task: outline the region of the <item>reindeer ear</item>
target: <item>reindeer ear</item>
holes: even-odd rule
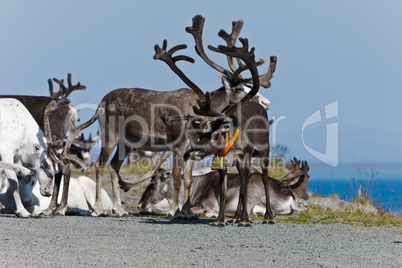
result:
[[[225,122],[220,126],[220,130],[222,133],[226,133],[230,131],[231,124],[229,122]]]
[[[220,80],[223,85],[224,86],[226,90],[230,90],[231,88],[231,86],[229,80],[226,76],[220,75],[219,78],[220,76]]]
[[[274,119],[271,119],[269,122],[270,127],[274,122]]]

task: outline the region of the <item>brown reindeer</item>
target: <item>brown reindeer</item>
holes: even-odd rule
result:
[[[170,123],[170,118],[175,117],[185,119],[189,115],[194,115],[193,108],[197,103],[198,98],[205,100],[205,93],[187,78],[175,64],[179,60],[194,62],[192,58],[185,56],[172,56],[176,51],[186,48],[186,45],[178,45],[167,51],[167,43],[165,39],[162,48],[156,45],[154,59],[165,61],[169,66],[191,89],[184,88],[173,91],[156,91],[137,88],[121,88],[108,93],[99,104],[106,112],[99,119],[102,141],[102,148],[96,165],[97,199],[95,206],[95,211],[98,215],[105,213],[101,205],[101,199],[100,192],[103,169],[113,150],[117,145],[117,150],[109,165],[111,174],[114,197],[114,210],[117,215],[127,214],[126,210],[122,208],[118,191],[119,187],[118,181],[128,189],[133,185],[133,181],[122,178],[119,174],[120,167],[131,148],[153,151],[173,151],[173,171],[175,194],[173,203],[169,213],[169,217],[177,217],[196,218],[189,206],[184,205],[181,213],[178,209],[179,193],[181,182],[181,172],[183,164],[185,177],[184,181],[185,191],[184,203],[188,199],[191,183],[192,161],[189,157],[183,159],[184,153],[189,144],[184,134],[185,120],[174,120]],[[193,18],[193,26],[185,29],[194,36],[197,54],[212,67],[224,75],[220,78],[224,86],[209,94],[209,99],[214,110],[221,111],[231,103],[236,103],[245,98],[251,98],[256,96],[256,90],[248,93],[249,89],[242,84],[251,81],[241,76],[241,72],[251,67],[243,64],[239,68],[235,68],[233,64],[234,59],[243,60],[243,54],[238,57],[227,56],[231,70],[220,67],[209,59],[204,51],[201,38],[203,26],[205,20],[203,16],[198,15]],[[233,32],[229,35],[222,30],[220,34],[230,46],[236,41],[243,22],[240,20],[233,23]],[[269,68],[267,76],[261,76],[262,83],[265,87],[269,87],[269,80],[272,75],[273,69]],[[264,61],[252,62],[255,67],[261,65]],[[166,113],[170,117],[163,117]]]
[[[262,175],[266,196],[266,212],[264,218],[264,223],[274,223],[272,211],[270,207],[268,176],[269,152],[269,126],[273,122],[268,120],[266,110],[257,103],[248,101],[259,91],[260,81],[254,54],[254,47],[249,50],[248,39],[239,39],[243,46],[239,48],[234,46],[220,46],[216,48],[209,46],[211,50],[242,60],[245,64],[240,64],[235,73],[240,73],[244,70],[248,69],[253,77],[248,82],[253,85],[251,91],[239,102],[229,105],[222,112],[212,109],[211,93],[201,97],[198,101],[199,108],[194,107],[195,116],[188,118],[186,125],[186,136],[190,146],[184,155],[184,159],[200,160],[209,155],[213,154],[226,157],[226,164],[219,168],[221,185],[220,204],[225,204],[227,173],[226,165],[235,165],[239,171],[241,184],[239,204],[235,216],[239,221],[239,226],[251,226],[247,211],[247,181],[252,157],[261,159]],[[224,205],[222,205],[218,216],[214,223],[219,226],[225,226]],[[272,77],[276,64],[276,57],[272,56],[269,71],[264,77],[269,81]],[[180,117],[164,114],[165,122],[180,120]]]

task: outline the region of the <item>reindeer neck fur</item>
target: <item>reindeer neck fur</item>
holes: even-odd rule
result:
[[[251,157],[265,157],[269,148],[269,123],[267,113],[265,109],[262,106],[255,102],[249,102],[240,110],[235,112],[231,117],[232,126],[230,130],[229,137],[232,137],[237,129],[239,129],[239,135],[231,150],[229,152],[234,158],[234,154],[250,154]],[[252,130],[257,130],[254,132],[248,130]],[[262,133],[261,130],[265,130]]]

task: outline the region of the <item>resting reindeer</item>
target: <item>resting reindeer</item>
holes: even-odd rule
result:
[[[300,162],[296,160],[292,163],[292,170],[287,174],[277,179],[269,177],[270,191],[270,199],[271,208],[278,214],[290,214],[294,211],[302,211],[307,208],[307,204],[303,199],[308,199],[308,195],[306,190],[309,178],[307,174],[309,167],[305,161],[300,168]],[[219,176],[218,171],[209,169],[196,175],[193,175],[193,186],[190,192],[190,204],[193,212],[197,215],[205,215],[208,217],[217,217],[219,210]],[[173,180],[171,177],[171,171],[161,168],[157,175],[153,176],[148,186],[144,192],[138,205],[138,209],[142,212],[148,212],[153,214],[166,215],[173,200]],[[250,189],[250,196],[248,200],[248,205],[249,215],[263,215],[265,212],[265,193],[260,171],[251,171],[248,183],[248,189]],[[225,210],[225,214],[236,212],[239,197],[240,179],[238,174],[229,172],[228,177],[227,196]],[[184,193],[182,186],[179,199],[182,200]]]
[[[50,93],[51,97],[39,96],[17,95],[0,95],[0,98],[11,98],[19,100],[28,110],[39,126],[41,130],[45,131],[45,127],[44,116],[47,105],[61,96],[67,97],[72,91],[85,89],[86,87],[79,83],[74,86],[71,82],[71,74],[68,74],[68,87],[65,86],[63,80],[53,79],[60,87],[59,91],[55,92],[53,89],[53,83],[51,79],[48,80]],[[78,120],[78,112],[73,106],[67,105],[63,105],[50,114],[49,118],[50,124],[50,131],[57,141],[58,140],[63,141],[67,133],[71,128],[74,122]],[[48,210],[43,211],[45,215],[51,215],[56,209],[56,203],[62,176],[62,169],[59,168],[59,170],[55,175],[55,179],[53,195],[54,195]],[[62,201],[56,213],[63,215],[64,213],[64,208],[67,203],[68,192],[67,194],[69,180],[65,178],[64,183],[64,189],[67,189],[63,193]],[[62,148],[61,144],[54,149],[61,150]],[[84,165],[83,161],[80,166]]]
[[[186,45],[178,45],[167,51],[167,43],[165,39],[162,48],[156,45],[154,59],[165,61],[169,66],[191,89],[181,89],[173,91],[157,91],[135,88],[127,88],[117,89],[107,94],[102,100],[99,106],[105,109],[105,115],[99,118],[102,141],[102,148],[96,166],[97,189],[99,193],[104,166],[117,145],[117,150],[111,161],[112,184],[114,191],[114,203],[122,215],[127,213],[120,204],[117,181],[121,183],[126,191],[133,185],[133,181],[122,178],[119,174],[120,167],[131,148],[153,151],[173,151],[173,172],[175,193],[174,198],[168,217],[177,217],[196,218],[189,206],[184,205],[182,211],[178,211],[179,195],[179,190],[181,186],[181,176],[182,166],[184,166],[184,203],[188,199],[191,183],[192,165],[193,161],[188,157],[183,159],[184,153],[189,144],[187,138],[184,134],[185,124],[184,120],[172,121],[167,117],[160,116],[166,114],[185,119],[188,114],[194,115],[192,107],[197,104],[197,98],[205,99],[205,94],[181,72],[175,64],[179,60],[194,62],[192,58],[185,56],[172,56],[176,51],[186,48]],[[210,66],[224,75],[220,77],[224,85],[210,94],[211,105],[216,111],[221,111],[231,103],[236,103],[246,96],[260,98],[256,91],[250,92],[244,84],[252,80],[241,77],[241,72],[250,67],[250,62],[238,68],[234,67],[233,59],[243,60],[243,54],[238,57],[227,56],[229,63],[230,70],[223,68],[210,60],[204,51],[201,36],[204,20],[204,16],[198,15],[193,18],[193,26],[185,29],[194,36],[197,54]],[[222,30],[220,34],[230,47],[235,43],[244,22],[240,20],[233,23],[233,32],[229,35]],[[269,87],[276,60],[271,62],[267,75],[260,77],[263,87]],[[100,205],[102,201],[98,197],[96,207],[99,214],[103,212]],[[261,60],[252,64],[258,66],[265,61]]]
[[[85,176],[80,176],[77,178],[70,177],[70,181],[68,194],[68,203],[66,207],[66,214],[71,215],[77,215],[92,216],[91,212],[95,201],[95,183],[92,179]],[[44,210],[48,208],[51,201],[51,197],[45,197],[40,194],[40,188],[35,179],[19,176],[19,184],[20,196],[23,204],[27,211],[35,215],[40,215]],[[14,213],[15,209],[15,204],[8,181],[2,171],[0,169],[0,202],[6,207],[0,210],[4,214]],[[102,191],[102,197],[104,201],[104,207],[108,214],[112,215],[112,202],[107,193],[103,188]],[[58,203],[61,203],[61,196],[59,196]],[[61,192],[63,188],[63,184],[61,184]]]
[[[91,216],[95,202],[96,192],[95,194],[96,185],[95,181],[88,177],[84,176],[80,176],[77,178],[70,177],[70,181],[68,195],[68,202],[66,208],[66,214],[70,215],[74,215]],[[49,198],[38,195],[38,188],[36,183],[33,189],[33,194],[32,201],[28,209],[34,215],[38,215],[49,206],[51,199]],[[106,191],[102,188],[101,190],[103,203],[104,208],[108,214],[108,215],[112,215],[112,202]],[[59,196],[58,203],[62,202],[61,201],[61,196]],[[63,188],[63,185],[61,185],[61,192]]]
[[[33,117],[21,102],[15,99],[10,99],[4,98],[0,100],[0,160],[5,163],[12,165],[17,161],[27,168],[33,169],[35,175],[29,174],[23,174],[27,176],[31,176],[35,179],[37,178],[40,184],[40,193],[45,196],[50,196],[53,192],[53,179],[54,171],[53,162],[48,158],[47,154],[48,150],[45,136]],[[15,214],[19,217],[28,217],[32,215],[23,207],[19,191],[19,185],[16,171],[6,168],[3,173],[7,180],[15,202]]]

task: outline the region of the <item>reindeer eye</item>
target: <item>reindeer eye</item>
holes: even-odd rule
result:
[[[217,140],[219,137],[219,133],[214,133],[212,136],[213,141],[214,140]]]
[[[236,92],[240,93],[244,91],[242,86],[241,85],[237,85],[239,86],[236,86],[235,91],[236,89]]]
[[[199,128],[201,124],[201,122],[197,120],[196,120],[192,122],[193,127]]]

